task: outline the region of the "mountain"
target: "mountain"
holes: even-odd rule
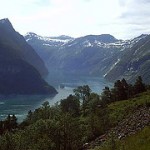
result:
[[[115,53],[119,53],[115,49],[120,49],[120,41],[114,38],[113,36],[109,35],[91,35],[83,37],[78,38],[74,38],[68,37],[68,38],[64,40],[60,40],[58,36],[54,39],[45,37],[42,37],[33,33],[28,33],[25,37],[26,41],[33,47],[45,62],[51,69],[55,70],[60,69],[58,70],[68,71],[74,73],[76,72],[81,73],[86,73],[90,72],[92,74],[96,72],[100,68],[99,65],[101,65],[101,66],[105,63],[109,63],[107,58],[103,64],[99,64],[99,59],[104,59],[106,55],[110,57]],[[110,48],[112,48],[112,52],[109,51]],[[114,44],[117,45],[114,49]]]
[[[7,47],[10,47],[16,50],[17,55],[26,61],[30,64],[34,66],[40,73],[43,77],[44,76],[48,74],[48,71],[43,61],[31,46],[25,41],[24,37],[17,32],[15,30],[12,25],[8,19],[4,19],[0,20],[0,40],[3,45],[7,45]]]
[[[146,41],[148,41],[149,37],[148,35],[142,35],[133,39],[129,40],[119,40],[112,36],[108,34],[96,35],[89,35],[77,38],[72,38],[68,37],[67,39],[60,41],[58,36],[53,40],[49,40],[44,37],[31,33],[28,33],[25,37],[26,41],[35,48],[37,52],[45,62],[47,66],[48,66],[53,70],[59,70],[75,74],[92,75],[100,76],[104,76],[107,80],[112,81],[119,79],[123,77],[127,78],[130,81],[134,80],[140,74],[144,79],[145,82],[150,82],[148,78],[149,70],[149,64],[148,60],[149,54],[148,44]],[[133,74],[132,66],[132,61],[135,66],[135,57],[140,59],[139,61],[138,68]],[[143,47],[144,42],[147,43],[147,48]],[[145,49],[143,53],[143,48]],[[136,50],[136,55],[134,54]]]
[[[26,40],[28,43],[29,44],[34,48],[39,55],[43,59],[46,64],[47,64],[48,59],[50,59],[49,56],[51,56],[52,52],[56,50],[56,51],[63,45],[69,41],[73,40],[73,38],[68,36],[62,35],[63,36],[53,37],[43,37],[31,32],[28,33],[24,36]]]
[[[126,49],[122,54],[112,69],[108,71],[105,77],[110,80],[115,80],[119,78],[125,78],[132,82],[133,82],[136,77],[137,79],[137,76],[142,76],[143,80],[146,82],[150,83],[150,77],[149,79],[150,71],[150,35],[141,35],[139,38],[141,39],[130,48]]]
[[[44,69],[39,73],[37,69],[37,68],[34,67],[34,65],[38,65],[44,68],[44,66],[45,67],[43,62],[33,49],[29,46],[21,35],[14,30],[11,24],[8,19],[4,19],[0,20],[0,94],[6,94],[4,95],[15,94],[55,94],[57,93],[55,89],[51,86],[50,86],[42,79],[41,74],[44,75],[47,71]]]

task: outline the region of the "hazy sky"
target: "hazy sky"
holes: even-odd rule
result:
[[[67,35],[71,36],[76,37],[82,36],[90,34],[111,34],[118,38],[126,39],[135,37],[143,33],[150,33],[150,0],[0,0],[1,3],[0,8],[0,18],[9,18],[13,25],[16,30],[22,34],[24,34],[27,32],[34,32],[40,35],[48,36]]]

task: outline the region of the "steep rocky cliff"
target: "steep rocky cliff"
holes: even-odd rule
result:
[[[1,20],[0,21],[0,41],[1,45],[6,46],[12,49],[14,49],[12,53],[14,52],[16,56],[18,56],[25,60],[26,61],[30,64],[34,66],[40,73],[43,77],[44,76],[48,74],[48,71],[43,61],[40,57],[30,45],[25,41],[24,37],[17,32],[15,30],[12,25],[8,19],[3,19]]]
[[[22,36],[13,29],[11,24],[8,19],[2,19],[4,20],[0,20],[0,94],[6,94],[4,95],[13,94],[56,94],[57,92],[53,87],[49,85],[42,79],[41,74],[43,75],[47,75],[47,70],[46,70],[43,62],[33,49],[26,42]],[[37,71],[40,70],[40,73]]]

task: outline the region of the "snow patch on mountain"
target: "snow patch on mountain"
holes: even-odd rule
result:
[[[118,59],[111,67],[107,72],[107,73],[102,76],[105,77],[106,77],[109,72],[114,69],[114,68],[120,61],[120,59]]]
[[[25,35],[26,39],[26,41],[30,41],[31,39],[35,38],[42,41],[47,42],[61,43],[65,44],[63,43],[68,43],[69,41],[73,39],[74,38],[72,38],[68,36],[64,36],[64,35],[56,37],[51,37],[41,36],[31,32],[30,32]]]
[[[98,38],[102,35],[96,36],[92,35],[88,35],[83,37],[78,38],[74,38],[64,35],[59,36],[57,37],[53,37],[41,36],[31,32],[30,32],[25,35],[25,37],[27,42],[29,42],[33,39],[39,40],[43,42],[43,45],[48,46],[55,46],[61,49],[63,46],[63,48],[68,47],[84,48],[93,47],[105,48],[109,49],[114,48],[121,50],[119,51],[123,51],[127,48],[130,48],[136,43],[143,38],[144,38],[148,35],[142,35],[136,38],[129,40],[117,40],[117,39],[113,42],[104,42],[102,39]]]
[[[89,40],[85,40],[87,41],[83,42],[83,46],[86,47],[92,47],[93,46]]]

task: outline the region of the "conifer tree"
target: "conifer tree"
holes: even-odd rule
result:
[[[102,94],[101,95],[102,100],[103,102],[108,104],[109,103],[112,101],[112,95],[110,90],[109,87],[105,87],[103,90]]]
[[[136,94],[146,91],[146,89],[145,85],[142,80],[142,78],[143,77],[139,76],[138,77],[136,80],[135,85],[134,83],[135,94]]]

